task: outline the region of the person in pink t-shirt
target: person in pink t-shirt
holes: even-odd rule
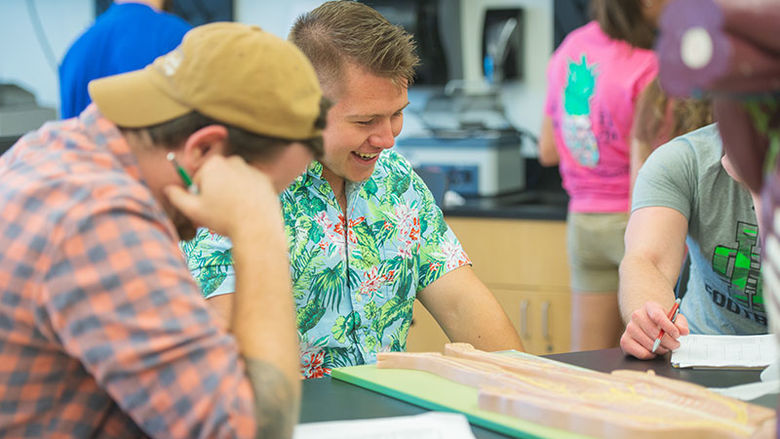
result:
[[[567,243],[571,273],[572,303],[572,350],[591,350],[617,346],[623,328],[617,302],[618,268],[624,252],[623,238],[630,208],[630,150],[632,126],[637,98],[643,90],[657,75],[657,59],[652,51],[638,48],[654,38],[655,15],[661,2],[649,2],[637,0],[594,0],[591,5],[595,20],[571,32],[551,57],[547,69],[548,89],[540,143],[540,163],[546,166],[559,165],[564,188],[570,196],[567,230]]]

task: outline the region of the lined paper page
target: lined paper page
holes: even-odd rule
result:
[[[370,419],[324,422],[300,424],[295,427],[293,439],[406,439],[410,438],[421,439],[474,439],[468,420],[462,413],[428,412],[418,415]]]
[[[710,335],[691,334],[679,338],[681,345],[678,349],[672,352],[671,361],[675,367],[765,367],[777,359],[777,348],[774,334],[742,336]]]

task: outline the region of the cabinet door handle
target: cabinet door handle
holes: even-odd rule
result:
[[[521,338],[528,338],[529,334],[528,333],[528,310],[529,302],[526,298],[520,301],[520,320],[521,334]]]
[[[542,335],[545,340],[550,340],[549,315],[550,306],[551,306],[550,302],[544,301],[541,305],[542,332]]]

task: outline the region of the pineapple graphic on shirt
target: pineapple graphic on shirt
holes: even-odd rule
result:
[[[564,111],[562,127],[564,143],[577,163],[586,167],[595,167],[599,161],[599,152],[590,117],[590,101],[595,88],[595,65],[588,66],[586,58],[583,53],[580,64],[570,60],[566,86],[563,97]]]

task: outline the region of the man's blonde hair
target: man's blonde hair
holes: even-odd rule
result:
[[[352,63],[375,75],[391,79],[398,85],[410,85],[414,78],[414,70],[419,61],[416,51],[416,45],[411,35],[402,28],[392,24],[374,9],[361,3],[342,0],[327,2],[313,10],[300,16],[292,27],[289,38],[310,60],[324,88],[339,89],[338,78],[342,78],[345,63]]]

